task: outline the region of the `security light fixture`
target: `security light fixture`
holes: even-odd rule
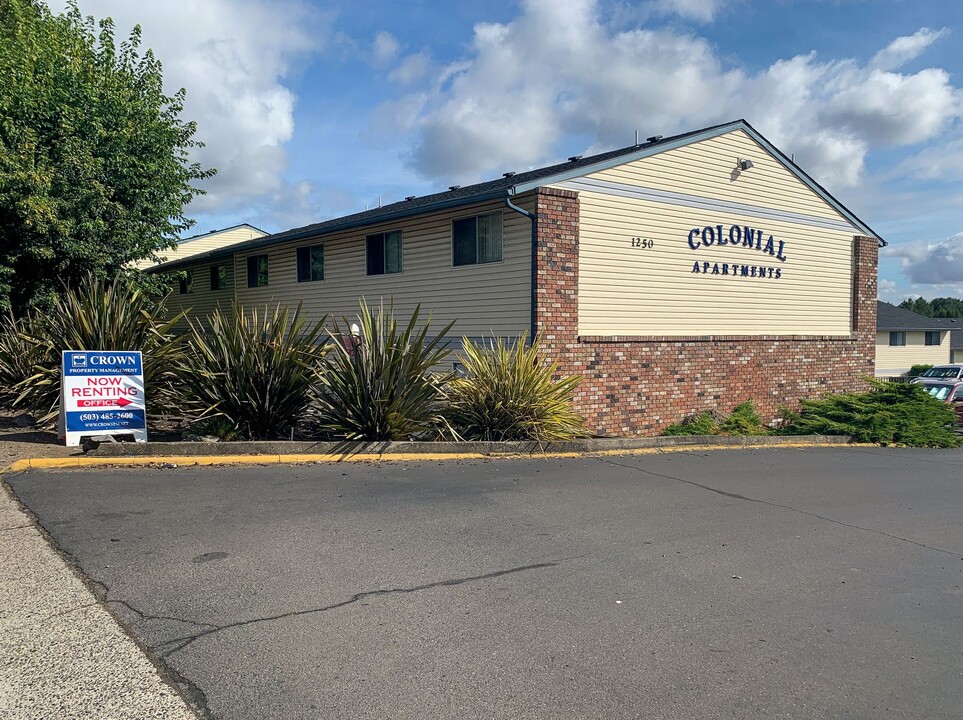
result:
[[[740,170],[746,171],[750,169],[754,166],[751,160],[745,159],[739,159],[738,166]]]
[[[571,162],[574,162],[582,159],[583,155],[573,155],[575,156],[571,156],[567,159]]]
[[[451,185],[453,186],[449,186],[449,191],[454,191],[460,188],[462,186],[458,185]]]
[[[662,140],[664,136],[660,135],[655,135],[647,138],[646,137],[646,142],[651,144],[652,143],[656,143]]]

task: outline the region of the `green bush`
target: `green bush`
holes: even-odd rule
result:
[[[716,413],[709,411],[705,411],[686,417],[682,421],[670,425],[663,429],[662,435],[671,436],[702,435],[716,435],[720,433],[720,424]]]
[[[727,435],[752,436],[761,436],[770,434],[771,430],[764,425],[761,417],[756,410],[753,402],[749,400],[735,407],[730,415],[721,423],[720,428],[721,433]]]
[[[61,386],[61,352],[67,350],[142,350],[144,357],[144,379],[147,390],[148,412],[161,410],[170,403],[173,371],[182,351],[171,328],[184,314],[169,319],[163,303],[155,303],[141,290],[119,276],[112,282],[101,281],[89,274],[78,286],[66,289],[50,310],[38,314],[31,324],[30,341],[34,346],[34,373],[15,387],[19,394],[13,405],[34,412],[39,424],[51,424],[58,415]]]
[[[896,444],[924,447],[959,447],[960,439],[954,432],[955,414],[951,406],[932,397],[919,385],[887,382],[869,379],[872,385],[870,392],[832,395],[816,400],[802,400],[800,412],[784,411],[785,425],[779,430],[780,434],[795,435],[821,434],[826,435],[849,435],[857,442],[885,444]]]
[[[235,302],[228,313],[218,308],[206,319],[190,320],[185,352],[177,367],[181,407],[188,418],[194,421],[207,420],[218,436],[227,439],[269,439],[289,437],[292,429],[305,417],[312,387],[318,384],[325,350],[324,320],[309,325],[299,304],[294,310],[284,306],[245,309]]]
[[[557,365],[539,362],[538,337],[528,346],[524,335],[515,342],[507,343],[500,338],[490,345],[479,346],[463,339],[462,361],[466,372],[465,377],[454,377],[448,385],[449,404],[444,413],[449,423],[460,436],[466,439],[495,441],[516,440],[557,441],[586,435],[582,419],[572,408],[572,395],[581,380],[577,375],[556,380]]]
[[[318,429],[327,436],[351,440],[378,441],[400,440],[439,433],[445,424],[441,413],[445,386],[451,374],[432,372],[449,356],[449,350],[440,343],[455,323],[449,323],[434,337],[429,336],[431,321],[430,315],[419,330],[420,306],[416,308],[406,326],[400,328],[391,305],[386,309],[383,305],[373,312],[362,299],[359,315],[360,335],[356,341],[350,333],[348,320],[344,319],[344,328],[334,322],[333,346],[325,362],[324,371],[316,388],[312,413]]]
[[[934,366],[931,364],[917,364],[912,366],[906,374],[906,376],[911,378],[919,376],[926,371],[932,368]]]

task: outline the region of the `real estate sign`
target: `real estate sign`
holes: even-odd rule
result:
[[[63,351],[62,358],[61,426],[66,445],[79,445],[82,437],[99,435],[132,434],[137,442],[146,442],[147,438],[142,352],[138,351]]]

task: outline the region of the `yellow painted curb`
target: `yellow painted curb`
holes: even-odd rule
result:
[[[70,457],[25,459],[16,461],[7,467],[8,473],[33,469],[58,469],[156,465],[168,463],[180,466],[261,465],[308,463],[369,462],[400,462],[499,459],[530,457],[550,459],[609,456],[641,455],[686,452],[758,449],[789,448],[875,447],[873,445],[846,443],[807,443],[802,442],[773,445],[688,445],[627,449],[617,449],[586,452],[506,453],[400,453],[316,454],[185,456]]]

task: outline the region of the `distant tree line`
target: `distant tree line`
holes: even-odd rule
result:
[[[927,317],[940,318],[963,318],[963,299],[947,297],[941,297],[928,301],[921,297],[914,300],[907,299],[898,306]]]

